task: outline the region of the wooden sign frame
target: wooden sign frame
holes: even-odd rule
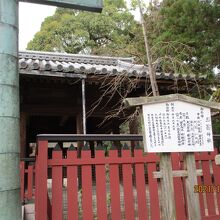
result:
[[[213,140],[211,120],[211,115],[210,108],[178,100],[179,101],[172,101],[160,103],[156,103],[148,104],[142,106],[143,123],[144,131],[144,139],[145,151],[148,152],[164,153],[167,152],[194,152],[213,151]]]
[[[162,195],[163,199],[162,204],[162,209],[163,219],[168,220],[176,220],[176,214],[174,194],[173,177],[172,164],[171,160],[171,156],[169,152],[165,153],[160,153],[160,163],[161,183]],[[200,206],[198,194],[194,193],[193,189],[196,184],[197,186],[197,171],[195,162],[194,153],[192,152],[183,153],[184,161],[184,166],[187,176],[184,176],[185,180],[186,193],[187,201],[187,209],[188,219],[194,219],[201,220]],[[150,97],[128,98],[124,101],[125,105],[130,106],[140,106],[161,103],[180,101],[208,108],[213,111],[218,111],[219,113],[220,108],[220,104],[215,102],[210,102],[203,100],[190,97],[185,95],[177,94],[170,94],[172,95]],[[220,156],[216,158],[216,162],[220,164]],[[182,169],[177,172],[182,172]]]

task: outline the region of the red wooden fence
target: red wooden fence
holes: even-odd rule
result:
[[[21,189],[20,191],[21,201],[24,203],[29,200],[32,200],[34,197],[34,187],[35,169],[33,164],[29,165],[26,165],[25,161],[21,161],[20,164],[20,185]]]
[[[202,169],[203,175],[202,177],[198,177],[198,185],[202,186],[204,187],[199,187],[205,192],[199,194],[200,199],[201,213],[203,217],[203,219],[207,219],[213,220],[220,219],[220,170],[220,166],[217,166],[214,159],[217,153],[217,149],[213,152],[209,153],[196,153],[195,155],[195,159],[197,164],[197,168]]]
[[[38,153],[36,163],[36,181],[35,200],[36,220],[53,219],[51,220],[74,219],[83,219],[87,220],[94,219],[136,219],[149,219],[158,220],[162,218],[160,204],[161,199],[160,192],[160,181],[154,178],[153,173],[159,170],[159,157],[154,154],[145,154],[139,149],[134,149],[133,155],[130,150],[125,149],[121,151],[121,157],[118,157],[118,150],[110,150],[107,157],[104,150],[96,150],[95,157],[91,158],[91,151],[87,150],[82,150],[81,157],[77,157],[77,153],[72,145],[69,149],[65,158],[60,148],[56,146],[52,154],[52,158],[48,160],[48,143],[45,139],[38,142]],[[201,187],[199,192],[201,213],[203,219],[211,220],[220,219],[220,167],[215,165],[214,159],[217,151],[210,153],[196,153],[195,157],[197,168],[202,170],[204,176],[198,176],[198,183]],[[177,220],[186,220],[187,216],[186,199],[184,187],[184,177],[174,177],[174,185]],[[33,195],[33,174],[34,168],[24,168],[24,163],[21,163],[21,172],[28,174],[27,191],[21,190],[22,198],[31,198]],[[181,154],[175,153],[172,156],[173,171],[183,169],[183,163]],[[49,170],[52,169],[52,191],[47,185]],[[79,168],[81,166],[81,189],[79,186]],[[92,166],[95,167],[95,180],[92,176]],[[120,178],[120,172],[119,165],[122,166],[122,178]],[[63,181],[66,177],[68,186],[64,186]],[[21,174],[21,183],[24,179]],[[202,194],[201,190],[205,191]],[[194,192],[194,185],[192,189]]]
[[[110,150],[106,158],[104,150],[97,150],[94,158],[91,158],[91,150],[83,150],[79,159],[76,152],[71,149],[67,151],[67,157],[63,158],[62,152],[57,145],[53,151],[52,159],[48,159],[47,148],[47,141],[39,141],[38,146],[38,154],[36,162],[36,173],[37,177],[36,186],[36,220],[46,220],[48,216],[47,208],[50,201],[52,208],[52,220],[60,220],[64,219],[64,203],[67,203],[67,219],[84,219],[88,220],[96,218],[108,220],[110,215],[112,220],[124,219],[128,220],[137,217],[144,220],[148,219],[149,214],[154,219],[160,219],[160,212],[158,192],[158,185],[157,180],[153,178],[153,172],[156,171],[156,164],[160,158],[153,153],[147,156],[143,155],[142,149],[134,150],[134,156],[131,156],[131,150],[122,150],[122,154],[119,158],[117,150]],[[47,187],[48,167],[52,169],[52,194],[49,202],[47,196],[48,191]],[[81,191],[81,200],[79,200],[77,180],[77,173],[79,165],[81,168],[82,184]],[[63,198],[65,193],[63,185],[63,167],[67,167],[67,191],[66,189],[67,198],[65,202]],[[95,172],[96,180],[92,179],[92,165],[95,165]],[[122,183],[120,179],[119,165],[122,165]],[[146,186],[147,180],[149,183],[149,194]],[[106,171],[109,175],[109,179],[106,178]],[[108,201],[108,194],[110,197],[110,201]],[[147,171],[145,167],[147,164]]]

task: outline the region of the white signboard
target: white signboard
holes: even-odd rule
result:
[[[187,103],[182,101],[174,101],[172,102],[161,103],[144,105],[143,106],[144,127],[145,133],[144,137],[145,141],[145,151],[150,152],[188,152],[209,151],[214,151],[213,144],[212,128],[211,119],[211,113],[209,108]]]

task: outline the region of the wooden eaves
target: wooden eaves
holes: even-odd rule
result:
[[[209,108],[213,111],[219,111],[220,109],[220,103],[208,101],[191,97],[186,95],[180,94],[172,94],[168,95],[153,97],[146,97],[130,98],[126,98],[124,102],[126,106],[137,106],[153,104],[160,103],[176,101],[181,101],[193,104],[198,105]]]

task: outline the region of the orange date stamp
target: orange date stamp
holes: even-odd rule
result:
[[[216,193],[214,192],[219,193],[220,191],[220,185],[194,185],[194,193]]]

